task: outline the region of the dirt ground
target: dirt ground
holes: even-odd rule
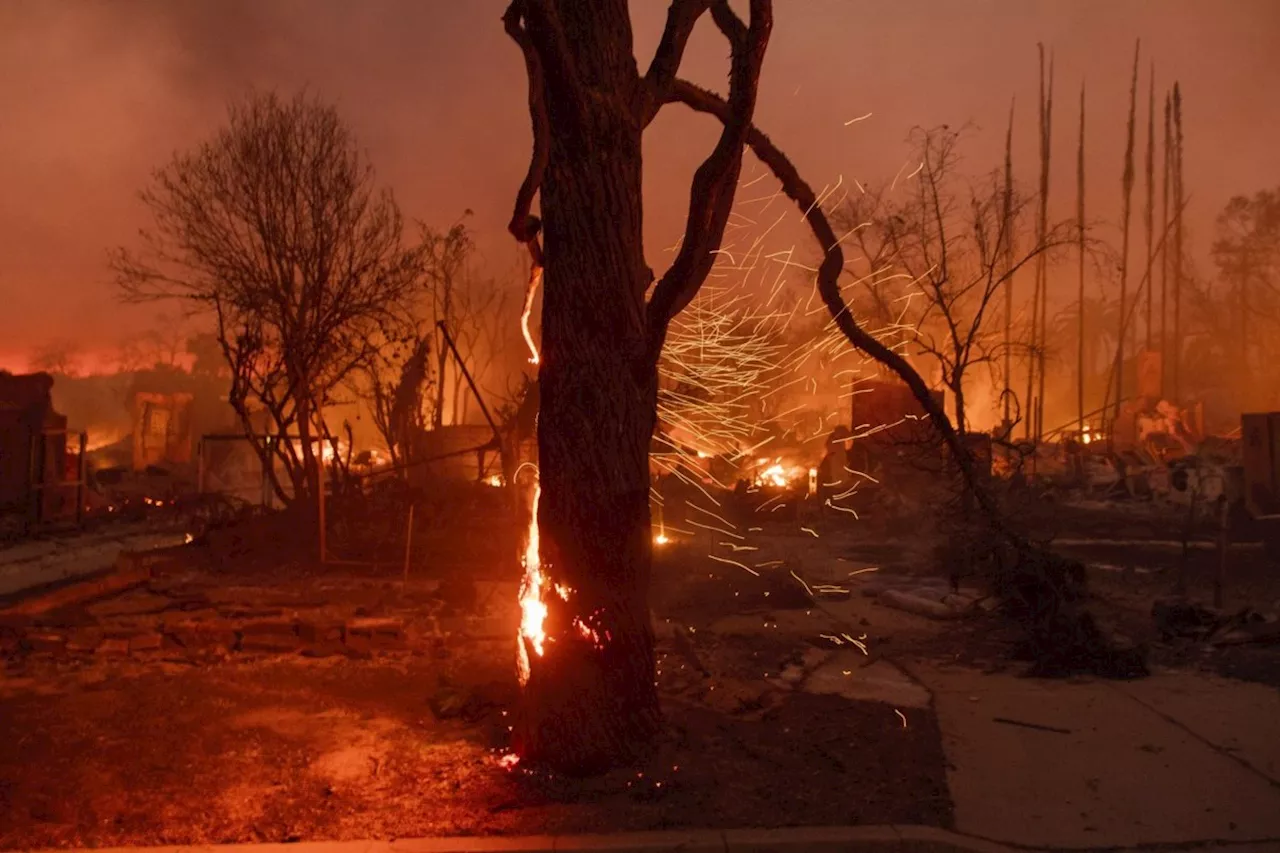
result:
[[[805,671],[829,660],[818,634],[852,629],[802,599],[788,575],[759,577],[707,560],[695,542],[660,555],[654,596],[666,730],[641,765],[603,778],[577,781],[503,767],[507,711],[514,701],[515,578],[510,568],[474,566],[465,582],[451,581],[433,560],[409,585],[363,570],[338,571],[298,565],[267,572],[260,566],[172,565],[147,587],[46,617],[40,630],[77,637],[90,629],[106,639],[126,631],[165,638],[124,655],[24,649],[11,652],[0,682],[0,849],[405,837],[448,834],[523,834],[672,828],[907,823],[949,826],[951,811],[938,726],[930,709],[894,706],[798,689]],[[310,627],[375,620],[398,623],[402,632],[384,647],[340,649],[257,632],[277,629],[283,618]],[[172,632],[199,621],[235,629],[238,646],[195,649],[171,641]],[[774,545],[782,552],[812,547],[797,536],[783,536]]]
[[[398,569],[320,568],[306,561],[254,561],[246,550],[192,549],[141,589],[49,615],[24,629],[41,643],[8,641],[0,683],[0,849],[487,834],[560,833],[662,828],[907,823],[951,826],[952,810],[938,725],[930,699],[911,705],[913,686],[894,664],[958,662],[986,672],[1016,671],[1015,634],[998,616],[976,607],[968,618],[934,621],[878,603],[869,582],[937,583],[938,568],[929,561],[930,530],[907,533],[839,517],[764,526],[745,546],[714,535],[687,538],[657,551],[653,600],[666,728],[641,765],[601,778],[578,782],[504,766],[508,712],[515,700],[516,566],[493,550],[462,548],[471,558],[460,572],[456,549],[424,551],[406,585]],[[1181,564],[1180,549],[1118,543],[1167,539],[1179,532],[1177,517],[1147,507],[1040,506],[1030,525],[1088,564],[1094,607],[1106,629],[1147,645],[1157,666],[1208,668],[1228,676],[1280,685],[1280,654],[1274,646],[1209,647],[1190,641],[1161,641],[1151,618],[1152,601],[1168,595]],[[1227,606],[1276,610],[1279,573],[1248,543],[1231,551]],[[1218,557],[1212,550],[1192,549],[1186,568],[1191,595],[1207,602]],[[866,698],[854,689],[864,668],[901,678],[887,694]],[[812,599],[801,583],[826,590]]]

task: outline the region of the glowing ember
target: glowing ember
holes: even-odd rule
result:
[[[670,540],[668,536],[664,532],[659,532],[654,539],[654,543],[661,546],[667,544]]]
[[[580,635],[587,641],[598,647],[601,645],[600,637],[597,631],[589,626],[580,618],[574,620],[574,624]]]
[[[508,753],[498,758],[498,764],[505,769],[511,769],[518,765],[520,761],[520,756],[515,753]]]
[[[502,478],[498,475],[492,475],[486,478],[482,481],[487,485],[493,487],[500,487],[504,484]]]

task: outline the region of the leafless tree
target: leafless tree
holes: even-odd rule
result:
[[[1009,186],[999,170],[971,184],[960,175],[962,132],[945,127],[912,131],[913,161],[920,165],[908,179],[897,178],[898,193],[882,189],[860,199],[854,213],[846,212],[845,221],[866,217],[859,225],[859,245],[871,247],[863,280],[876,282],[877,299],[884,307],[913,300],[913,307],[898,310],[898,321],[912,347],[940,368],[941,380],[954,399],[956,431],[968,431],[966,384],[975,369],[986,368],[995,377],[1005,346],[1018,347],[1017,336],[1005,343],[999,299],[1015,275],[1024,267],[1070,242],[1073,230],[1066,222],[1047,230],[1044,237],[1012,245],[1018,223],[1031,217],[1033,203]],[[867,208],[866,198],[876,199],[874,207]]]
[[[390,190],[376,188],[373,171],[335,109],[305,92],[287,100],[272,93],[254,95],[230,107],[227,125],[195,151],[177,155],[140,195],[154,220],[141,234],[142,248],[115,250],[110,260],[125,299],[134,301],[179,300],[214,317],[218,341],[231,371],[230,401],[283,502],[314,496],[320,484],[317,452],[321,442],[334,443],[322,412],[357,367],[368,360],[382,330],[399,325],[423,272],[423,250],[404,244],[401,215]],[[286,490],[275,474],[277,460],[285,469],[291,489]]]
[[[1259,382],[1257,374],[1275,374],[1271,366],[1276,363],[1280,325],[1280,192],[1280,188],[1231,198],[1217,218],[1213,258],[1219,274],[1219,300],[1229,306],[1233,315],[1230,332],[1221,328],[1223,340],[1235,339],[1235,350],[1232,354],[1238,376],[1247,378],[1245,384],[1237,389],[1242,395],[1241,403],[1251,404],[1260,400],[1248,400],[1260,388],[1273,383]]]
[[[62,340],[51,342],[36,349],[29,359],[29,365],[32,370],[45,372],[66,377],[76,377],[81,374],[83,357],[79,348],[74,342]]]

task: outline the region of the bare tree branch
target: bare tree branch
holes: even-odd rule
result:
[[[750,0],[750,26],[742,24],[724,0],[718,0],[713,9],[713,17],[730,42],[732,54],[729,97],[720,141],[694,175],[683,243],[675,261],[657,284],[647,306],[650,360],[656,364],[670,319],[693,299],[714,264],[713,249],[719,246],[732,207],[743,156],[743,146],[751,126],[761,68],[772,25],[772,0]],[[677,80],[672,91],[684,87]]]
[[[934,399],[927,385],[906,359],[862,328],[853,317],[840,292],[839,280],[844,264],[840,243],[810,186],[805,182],[789,159],[753,124],[748,130],[746,141],[755,155],[774,173],[784,192],[801,210],[824,254],[817,276],[817,288],[836,325],[852,345],[888,368],[904,382],[925,411],[951,453],[969,490],[973,493],[988,520],[1012,538],[1019,540],[1001,523],[999,510],[990,495],[979,481],[968,448],[964,446],[942,407]],[[697,111],[715,116],[724,124],[733,120],[732,109],[722,98],[687,81],[677,80],[673,87],[671,99]]]
[[[642,110],[642,126],[648,126],[665,102],[671,86],[677,76],[687,43],[698,20],[711,5],[714,0],[673,0],[669,8],[661,40],[644,78],[646,88],[645,99]]]
[[[525,178],[517,194],[515,208],[507,229],[518,241],[528,244],[536,240],[540,229],[540,220],[531,213],[533,201],[541,185],[548,160],[550,127],[540,57],[521,21],[524,4],[521,0],[513,0],[503,17],[504,29],[520,48],[525,61],[528,81],[528,100],[532,126],[533,143],[531,161]]]

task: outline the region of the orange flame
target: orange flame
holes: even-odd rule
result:
[[[541,483],[535,484],[525,550],[522,561],[525,572],[521,585],[519,598],[522,615],[519,633],[518,668],[519,680],[522,685],[527,684],[530,674],[529,648],[538,656],[543,655],[545,648],[545,622],[548,610],[543,597],[547,579],[541,568],[539,549],[540,539],[537,517]]]
[[[535,262],[531,270],[530,280],[521,318],[521,328],[524,339],[531,353],[530,363],[537,366],[540,361],[539,351],[533,339],[529,324],[529,319],[531,314],[536,293],[542,278],[542,267]]]
[[[782,465],[780,458],[771,465],[757,472],[754,479],[754,486],[772,486],[782,488],[787,487],[795,480],[806,473],[805,469],[798,467],[787,468]]]

